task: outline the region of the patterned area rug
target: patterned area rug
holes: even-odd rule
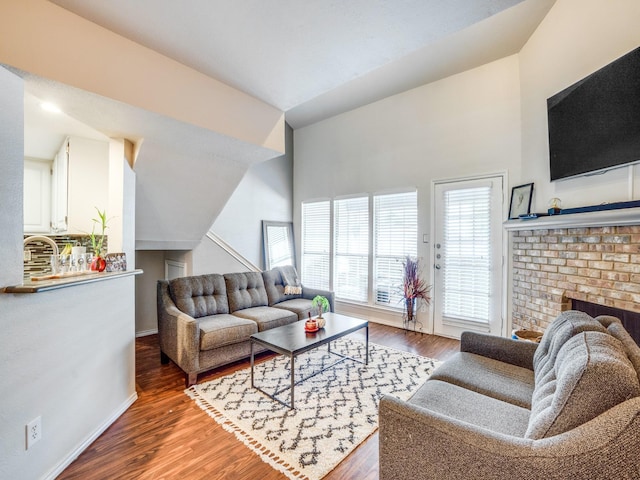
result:
[[[251,387],[249,367],[218,379],[191,387],[184,391],[204,410],[227,430],[234,433],[238,439],[259,455],[261,459],[291,479],[317,480],[325,476],[378,427],[378,401],[386,393],[406,400],[428,377],[438,363],[431,359],[369,343],[369,365],[346,360],[295,386],[295,409],[292,410]],[[267,392],[273,393],[290,384],[290,362],[286,357],[279,355],[254,366],[255,383]],[[296,381],[333,363],[338,359],[323,347],[296,357],[295,365]],[[364,359],[365,343],[347,338],[332,343],[332,350],[360,359]],[[278,395],[282,401],[289,402],[289,389]]]

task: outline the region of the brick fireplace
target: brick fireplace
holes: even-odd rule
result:
[[[511,234],[512,260],[512,328],[523,328],[543,331],[560,312],[575,307],[571,300],[640,313],[640,208],[627,209],[545,217],[534,220],[505,222],[505,227]]]

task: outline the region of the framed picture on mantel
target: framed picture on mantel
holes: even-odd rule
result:
[[[517,186],[512,188],[512,191],[508,219],[518,219],[522,215],[530,214],[531,200],[532,202],[533,187],[534,183],[530,183]]]

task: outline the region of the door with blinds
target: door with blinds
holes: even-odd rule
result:
[[[503,242],[502,221],[503,177],[488,178],[435,184],[435,208],[433,246],[433,273],[434,285],[433,292],[434,334],[458,338],[463,331],[468,330],[500,335],[502,328],[502,314]]]

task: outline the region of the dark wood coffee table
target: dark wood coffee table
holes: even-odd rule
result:
[[[301,320],[291,324],[264,331],[251,335],[251,386],[273,399],[292,409],[294,408],[294,389],[296,385],[346,360],[351,360],[368,365],[368,321],[329,312],[322,315],[326,318],[326,326],[315,333],[308,333],[304,331],[305,321]],[[289,357],[291,365],[290,387],[286,387],[270,394],[254,384],[254,343],[270,350]],[[296,382],[294,377],[295,369],[295,357],[303,353],[319,347],[324,344],[328,344],[328,352],[341,358],[332,364],[301,379]],[[365,341],[366,345],[364,361],[351,357],[342,354],[331,350],[331,342],[363,328],[365,329]],[[275,396],[290,388],[290,405]]]

